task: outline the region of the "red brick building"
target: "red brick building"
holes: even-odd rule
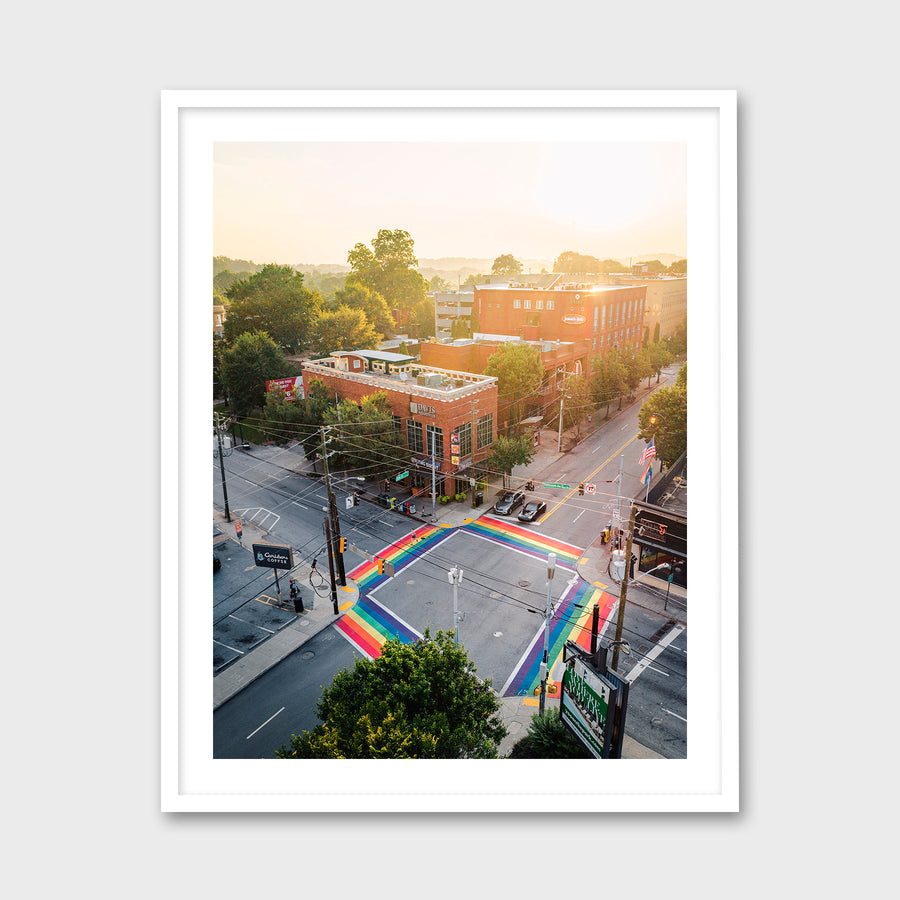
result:
[[[469,490],[469,478],[475,468],[487,455],[496,433],[497,405],[497,379],[483,374],[449,370],[418,363],[414,357],[380,351],[361,350],[333,352],[329,357],[303,362],[302,375],[307,397],[311,380],[318,379],[343,399],[354,400],[379,392],[386,394],[395,423],[409,449],[410,481],[404,483],[417,491],[431,491],[433,446],[437,493],[451,495]]]
[[[520,336],[526,340],[556,340],[564,342],[588,341],[590,356],[606,353],[610,347],[641,346],[643,342],[643,319],[646,308],[646,285],[620,285],[572,283],[560,281],[549,288],[540,288],[516,283],[479,285],[475,287],[474,314],[482,332]]]

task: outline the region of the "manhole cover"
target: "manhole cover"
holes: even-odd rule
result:
[[[308,650],[301,653],[301,659],[308,660],[314,657],[316,653]]]
[[[531,582],[527,580],[521,580],[521,578],[518,582],[518,586],[522,587],[526,587],[530,586]]]
[[[414,585],[415,583],[415,581],[411,579],[409,580],[407,580],[406,583],[408,585]]]

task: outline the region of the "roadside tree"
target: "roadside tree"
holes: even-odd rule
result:
[[[507,731],[499,715],[500,704],[489,682],[480,679],[464,648],[454,646],[452,633],[439,632],[432,638],[427,630],[422,640],[410,645],[394,638],[385,643],[378,658],[357,660],[353,668],[340,671],[323,693],[316,709],[321,722],[311,731],[291,736],[290,746],[275,751],[278,759],[424,759],[497,758],[497,750]]]
[[[674,386],[661,388],[652,394],[642,405],[638,413],[639,437],[649,443],[650,438],[654,439],[657,458],[669,466],[687,449],[687,388],[676,383]]]
[[[379,335],[379,340],[392,335],[394,324],[390,308],[383,296],[367,285],[348,276],[342,289],[334,293],[335,306],[363,310],[368,321]]]
[[[503,482],[506,486],[513,469],[516,465],[529,465],[536,453],[531,436],[525,435],[517,438],[510,438],[503,436],[498,436],[491,445],[491,449],[483,464],[484,468],[493,473],[503,474]]]
[[[508,428],[513,427],[519,422],[528,406],[536,404],[543,376],[543,368],[539,351],[531,344],[506,342],[489,357],[485,369],[485,374],[498,377],[498,416],[505,421]]]

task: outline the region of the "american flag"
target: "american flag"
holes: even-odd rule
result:
[[[649,443],[644,450],[640,459],[640,463],[643,463],[656,456],[656,450],[654,440],[652,437]]]

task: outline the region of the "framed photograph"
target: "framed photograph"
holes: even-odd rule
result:
[[[466,90],[173,91],[161,97],[161,286],[162,384],[161,809],[170,812],[731,812],[739,810],[737,251],[737,99],[734,91]],[[320,526],[333,512],[302,499],[285,480],[278,502],[261,503],[248,490],[292,474],[259,427],[251,441],[213,406],[214,334],[222,329],[221,299],[237,300],[232,285],[265,272],[303,274],[304,286],[339,309],[345,280],[390,241],[403,243],[434,307],[432,324],[389,295],[395,342],[333,351],[311,337],[281,339],[305,356],[303,375],[278,370],[269,380],[304,402],[312,382],[388,379],[408,405],[391,409],[410,451],[382,485],[346,472],[338,501],[345,522],[356,523],[357,490],[396,535],[382,545],[355,523],[339,536],[355,556],[329,593],[327,563],[316,537],[302,542],[285,525],[292,515]],[[505,722],[525,737],[531,718],[557,706],[564,682],[582,686],[575,710],[596,751],[582,758],[276,759],[291,702],[266,697],[263,677],[304,649],[303,627],[334,637],[329,644],[362,659],[379,656],[366,638],[423,641],[424,626],[414,612],[436,596],[463,646],[471,648],[501,701]],[[514,435],[548,462],[543,471],[510,464],[508,498],[472,477],[478,451],[501,433],[500,381],[489,368],[450,363],[477,342],[534,344],[541,355],[570,353],[572,360],[547,369],[540,391],[555,391],[532,418],[523,410]],[[236,578],[263,579],[279,624],[253,623],[265,635],[243,646],[214,625],[246,620],[215,594],[208,553],[211,514],[215,541],[226,542]],[[677,334],[677,353],[611,405],[588,393],[569,447],[565,404],[579,406],[575,387],[610,350],[630,357]],[[665,428],[641,440],[635,421],[644,396],[676,382],[689,394],[686,438],[692,460],[689,505],[667,517],[659,497],[687,489],[686,451],[664,461]],[[599,640],[610,677],[580,661],[578,679],[564,679],[562,657],[540,639],[561,621],[560,642],[589,642],[591,607],[603,608]],[[617,620],[625,589],[654,609],[643,625]],[[434,572],[419,575],[399,551],[421,540],[419,561],[430,553]],[[242,695],[253,714],[225,719],[226,705]],[[688,540],[692,556],[688,636],[686,564]],[[488,665],[474,648],[505,646]],[[466,417],[442,420],[443,410],[465,405]],[[289,576],[305,564],[299,592]]]

